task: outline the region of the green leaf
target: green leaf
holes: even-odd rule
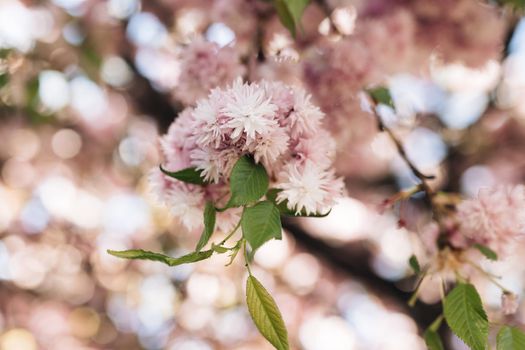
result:
[[[199,241],[196,247],[196,251],[200,251],[208,242],[212,235],[214,231],[216,220],[216,211],[214,206],[212,202],[207,202],[205,207],[204,214],[204,228]]]
[[[421,271],[420,265],[418,260],[416,256],[414,255],[412,255],[409,259],[409,264],[412,269],[413,270],[415,274],[419,274]]]
[[[497,350],[521,350],[525,349],[525,334],[519,329],[517,327],[503,326],[500,330],[497,336]]]
[[[525,0],[498,0],[498,3],[501,5],[507,5],[515,10],[521,10],[521,11],[525,9]]]
[[[441,326],[444,317],[443,315],[439,315],[441,316],[437,317],[429,327],[429,330],[436,332],[438,331]]]
[[[0,89],[6,85],[9,81],[9,75],[6,73],[2,74],[0,74]]]
[[[291,33],[295,37],[296,33],[296,29],[300,24],[303,13],[309,2],[309,0],[274,0],[274,5],[276,9],[280,19],[282,23]]]
[[[168,176],[187,183],[201,185],[207,184],[201,176],[201,172],[195,168],[186,168],[175,172],[169,171],[165,169],[160,165],[160,169],[164,174]]]
[[[254,276],[250,275],[247,280],[246,289],[247,304],[251,317],[261,334],[278,350],[289,350],[286,327],[283,320],[280,312],[275,302],[271,296]]]
[[[388,89],[384,87],[375,87],[377,88],[366,89],[367,93],[371,96],[375,103],[379,104],[383,104],[391,107],[395,109],[395,107],[390,93]]]
[[[277,195],[282,190],[273,188],[269,190],[266,194],[266,198],[270,201],[275,204],[275,205],[279,210],[282,215],[298,217],[325,217],[330,214],[331,210],[326,213],[322,214],[321,213],[311,214],[308,215],[304,210],[297,214],[295,210],[288,209],[287,205],[288,201],[286,200],[277,203]]]
[[[303,13],[307,6],[309,2],[309,0],[283,0],[286,5],[294,21],[296,26],[300,24]]]
[[[444,301],[444,316],[451,330],[470,347],[474,350],[486,350],[488,339],[488,320],[479,295],[474,286],[470,284],[460,283],[447,295]]]
[[[474,244],[474,247],[480,251],[487,259],[495,261],[498,259],[497,253],[495,252],[491,249],[486,246],[479,244]]]
[[[242,215],[241,221],[241,225],[243,236],[249,243],[253,251],[254,251],[267,241],[273,238],[281,239],[281,222],[278,208],[274,204],[269,201],[263,201],[258,203],[254,206],[245,208]]]
[[[444,346],[443,345],[440,337],[438,333],[437,332],[430,329],[427,329],[424,333],[424,339],[427,346],[429,350],[444,350]]]
[[[193,252],[178,258],[174,258],[163,254],[138,249],[136,250],[117,251],[111,250],[107,250],[108,253],[119,258],[132,259],[150,260],[162,262],[170,266],[175,266],[188,263],[191,263],[207,259],[213,254],[212,250],[203,251],[199,252]]]
[[[4,59],[8,57],[8,56],[11,52],[12,50],[4,48],[0,48],[0,59]]]
[[[272,188],[267,191],[266,196],[267,200],[268,200],[275,204],[275,206],[279,209],[280,213],[284,215],[295,216],[295,212],[287,208],[287,201],[283,201],[279,203],[277,203],[277,198],[278,194],[283,190],[279,189]]]
[[[267,191],[269,183],[269,179],[266,170],[262,164],[256,164],[253,159],[247,156],[243,156],[237,161],[232,170],[230,177],[230,182],[231,198],[225,208],[242,206],[256,201],[262,197]]]
[[[39,79],[37,78],[36,78],[29,80],[26,86],[26,105],[27,105],[29,109],[33,110],[37,109],[39,102]]]
[[[287,6],[286,5],[285,0],[274,0],[274,5],[276,9],[277,13],[282,24],[289,30],[293,37],[295,37],[296,33],[295,23],[293,18]]]

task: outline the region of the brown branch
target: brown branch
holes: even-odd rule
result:
[[[370,266],[370,262],[373,257],[372,252],[364,241],[350,242],[340,246],[329,244],[322,239],[313,236],[306,231],[295,218],[284,218],[282,223],[285,230],[290,233],[302,248],[316,256],[316,258],[335,270],[360,281],[373,293],[380,297],[391,300],[405,313],[415,320],[421,330],[423,330],[442,312],[440,304],[427,305],[423,303],[419,303],[414,307],[408,307],[406,301],[410,298],[411,293],[400,289],[400,285],[405,285],[412,283],[408,280],[404,280],[396,282],[387,281],[376,275]]]
[[[442,208],[435,200],[436,194],[429,184],[429,180],[435,179],[435,175],[427,175],[422,173],[417,167],[408,157],[402,143],[395,134],[383,121],[377,110],[377,103],[372,98],[368,98],[371,105],[371,110],[377,121],[379,131],[386,132],[386,133],[395,145],[398,153],[414,175],[420,182],[418,188],[425,193],[428,204],[430,207],[434,217],[440,226],[443,226],[440,219],[442,216]]]
[[[387,133],[389,137],[394,143],[398,152],[398,153],[413,173],[421,182],[423,189],[427,193],[427,189],[431,194],[432,192],[426,180],[436,179],[434,175],[426,175],[422,173],[408,157],[401,142],[390,128],[386,126],[381,117],[377,112],[377,103],[376,103],[370,99],[372,106],[372,110],[375,117],[377,121],[379,130]]]

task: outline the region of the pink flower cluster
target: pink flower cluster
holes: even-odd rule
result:
[[[332,168],[335,152],[335,143],[330,135],[321,125],[324,115],[319,108],[311,103],[310,98],[303,89],[278,82],[243,83],[239,77],[230,87],[222,89],[218,88],[211,91],[207,98],[198,101],[195,108],[188,108],[181,113],[161,140],[162,151],[165,159],[164,166],[172,171],[195,166],[209,185],[203,187],[188,184],[166,177],[157,169],[153,171],[152,181],[160,198],[171,207],[172,211],[183,223],[190,230],[201,226],[203,209],[206,201],[211,200],[218,206],[225,204],[229,197],[229,175],[236,161],[243,155],[252,155],[255,162],[263,164],[270,178],[270,187],[281,189],[277,198],[278,202],[286,201],[290,210],[303,211],[308,214],[327,212],[342,193],[344,186],[342,179],[336,178]],[[217,220],[221,231],[234,225],[240,210],[227,210]]]
[[[413,38],[410,47],[411,53],[414,57],[413,68],[420,68],[428,59],[430,55],[437,54],[447,63],[461,62],[472,67],[483,66],[489,59],[496,59],[500,56],[505,36],[507,24],[506,18],[502,13],[501,8],[494,3],[466,0],[446,0],[438,1],[430,0],[408,1],[377,0],[362,3],[359,15],[361,20],[370,19],[376,22],[377,32],[381,33],[387,26],[386,36],[378,36],[374,47],[369,48],[374,52],[381,53],[383,60],[394,61],[399,52],[387,50],[383,53],[380,48],[385,44],[390,47],[389,36],[394,38],[401,33],[388,22],[388,17],[400,10],[405,10],[407,19],[412,23]]]
[[[459,204],[457,211],[458,220],[460,224],[459,231],[468,241],[485,245],[498,252],[504,252],[509,243],[521,237],[525,237],[525,186],[520,185],[515,187],[507,187],[485,188],[480,190],[477,198],[466,200]]]
[[[233,47],[228,46],[221,48],[215,43],[198,39],[190,43],[181,53],[181,74],[177,85],[174,92],[174,96],[183,103],[187,105],[194,104],[196,100],[206,97],[209,91],[213,88],[225,86],[233,81],[237,77],[244,74],[244,68],[236,51]]]

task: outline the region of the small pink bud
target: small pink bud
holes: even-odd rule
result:
[[[516,297],[518,296],[513,293],[509,292],[504,292],[502,295],[502,301],[501,299],[502,307],[502,311],[505,315],[509,315],[514,314],[517,310],[519,306],[518,298]]]

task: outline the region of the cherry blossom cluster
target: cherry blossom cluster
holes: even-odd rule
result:
[[[216,43],[210,42],[200,39],[196,39],[186,46],[180,54],[181,68],[181,73],[176,87],[174,91],[174,97],[187,105],[194,104],[198,99],[206,97],[208,93],[212,88],[225,86],[233,81],[237,77],[243,75],[245,70],[241,62],[238,54],[234,47],[226,46],[221,48]]]
[[[519,185],[514,187],[504,186],[492,188],[482,188],[476,198],[465,200],[460,203],[457,208],[457,216],[459,224],[459,232],[464,239],[466,244],[479,244],[487,246],[497,252],[503,253],[507,252],[509,247],[521,237],[525,237],[525,186]]]
[[[165,168],[174,171],[192,167],[196,168],[206,182],[206,186],[187,184],[169,177],[156,169],[152,172],[151,179],[159,198],[171,208],[172,212],[190,230],[202,227],[202,214],[206,201],[212,201],[218,206],[224,205],[229,197],[229,176],[233,166],[240,157],[246,155],[252,156],[255,162],[263,165],[270,178],[270,187],[280,190],[276,202],[285,202],[290,210],[308,215],[327,212],[342,193],[344,186],[342,179],[335,177],[333,167],[335,148],[334,140],[322,126],[323,112],[310,101],[310,97],[302,88],[288,86],[279,82],[244,83],[240,78],[227,87],[213,89],[206,98],[198,100],[194,108],[188,108],[181,112],[162,139],[161,144]],[[240,210],[233,209],[218,214],[217,222],[219,231],[228,231],[238,220]]]

